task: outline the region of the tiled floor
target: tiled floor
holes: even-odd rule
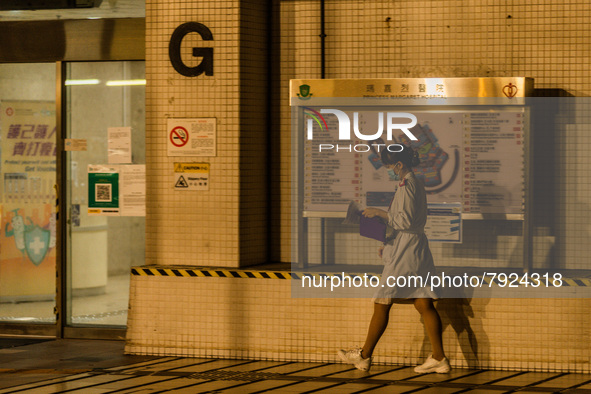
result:
[[[361,372],[348,365],[334,364],[241,360],[204,359],[169,357],[123,356],[123,343],[114,341],[68,340],[55,340],[29,345],[0,349],[0,393],[26,393],[36,394],[73,392],[78,393],[211,393],[407,393],[491,393],[530,392],[591,393],[591,374],[580,374],[456,369],[447,374],[415,374],[410,366],[374,366],[370,373]]]

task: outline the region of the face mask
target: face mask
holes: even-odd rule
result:
[[[399,174],[396,174],[394,170],[395,169],[392,169],[388,168],[387,171],[390,179],[394,181],[399,181],[400,179],[400,178]]]

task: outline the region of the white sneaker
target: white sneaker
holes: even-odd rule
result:
[[[364,371],[369,371],[370,367],[371,367],[372,357],[365,358],[364,360],[361,355],[362,348],[356,348],[351,350],[339,350],[338,354],[345,363],[352,364],[358,369]]]
[[[430,354],[425,363],[421,365],[414,368],[414,371],[418,373],[430,373],[434,372],[439,373],[446,373],[450,371],[451,367],[450,367],[448,359],[444,357],[443,359],[439,361],[433,358]]]

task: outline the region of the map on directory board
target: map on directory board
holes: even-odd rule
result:
[[[414,170],[416,176],[424,182],[429,203],[462,203],[462,213],[523,214],[524,182],[524,107],[519,107],[501,109],[455,110],[410,110],[416,118],[416,124],[408,130],[417,139],[412,141],[407,133],[397,130],[390,140],[384,140],[386,133],[376,133],[384,128],[384,110],[377,109],[365,110],[340,108],[353,122],[352,128],[366,136],[375,133],[376,138],[372,140],[356,138],[346,141],[339,139],[339,118],[330,114],[321,114],[320,107],[302,107],[302,123],[313,135],[313,139],[305,139],[304,154],[304,210],[310,212],[345,212],[350,201],[356,201],[365,206],[387,207],[392,199],[398,184],[387,171],[380,159],[381,151],[391,148],[391,144],[406,144],[418,151],[421,162]]]

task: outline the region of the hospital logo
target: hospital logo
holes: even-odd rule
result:
[[[518,90],[517,86],[511,83],[510,83],[506,85],[505,85],[502,90],[504,95],[509,98],[512,98],[517,94]]]
[[[310,91],[310,86],[306,84],[304,84],[299,86],[299,90],[300,92],[296,95],[302,100],[307,100],[311,98],[313,94]]]

